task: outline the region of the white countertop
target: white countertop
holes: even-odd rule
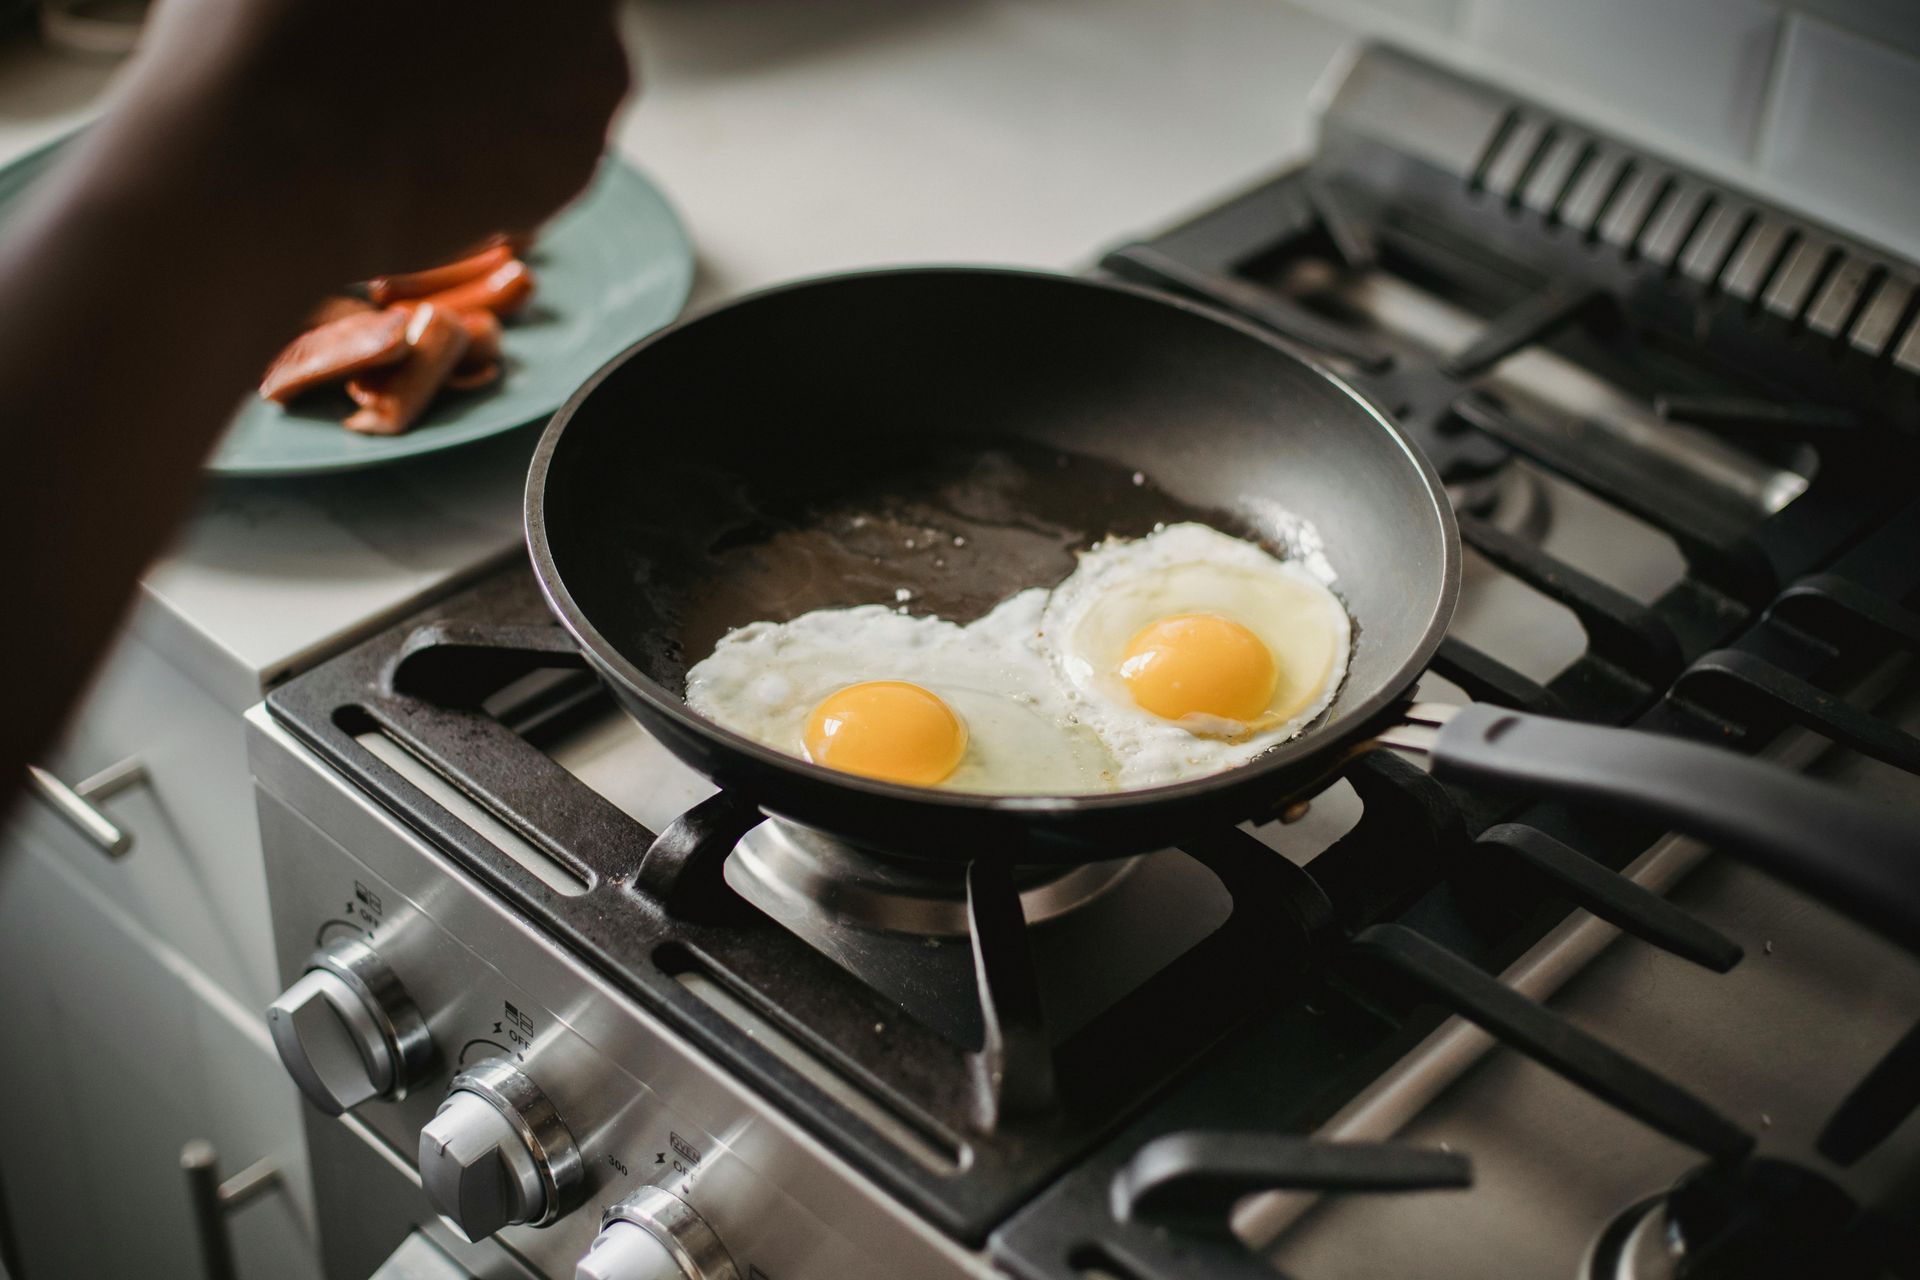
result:
[[[652,0],[628,14],[641,65],[642,95],[618,128],[618,147],[655,177],[684,216],[700,257],[696,306],[793,276],[881,263],[973,261],[1074,268],[1117,240],[1158,227],[1280,166],[1308,145],[1313,88],[1352,40],[1345,28],[1274,0],[884,0]],[[227,705],[243,708],[279,677],[518,546],[521,481],[533,431],[364,475],[295,482],[214,482],[192,522],[148,574],[130,626]],[[95,111],[109,69],[43,51],[25,36],[0,45],[0,162],[33,147]]]

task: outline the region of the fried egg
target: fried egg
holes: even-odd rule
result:
[[[1111,790],[1117,767],[1097,736],[1075,720],[1069,695],[1034,642],[1047,592],[1033,589],[1005,600],[986,616],[964,627],[940,618],[908,616],[881,604],[815,611],[783,623],[755,622],[730,632],[688,673],[687,702],[694,711],[757,741],[829,768],[894,782],[989,794],[1071,794]]]
[[[1168,525],[1139,540],[1108,539],[1085,552],[1074,572],[1048,595],[1037,642],[1072,695],[1074,718],[1097,735],[1118,764],[1122,788],[1152,786],[1210,774],[1244,763],[1299,733],[1329,707],[1347,670],[1352,628],[1345,609],[1327,585],[1308,570],[1202,524]]]

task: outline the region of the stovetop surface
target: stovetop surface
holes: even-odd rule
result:
[[[1837,914],[1728,859],[1712,857],[1671,892],[1670,901],[1745,946],[1746,959],[1726,975],[1692,965],[1631,938],[1620,939],[1558,992],[1552,1003],[1563,1015],[1713,1101],[1756,1134],[1760,1151],[1826,1171],[1862,1201],[1911,1216],[1920,1205],[1920,1126],[1908,1124],[1851,1168],[1840,1170],[1816,1152],[1821,1129],[1833,1108],[1920,1017],[1920,964]],[[1502,1275],[1568,1276],[1609,1216],[1698,1166],[1697,1154],[1614,1111],[1517,1054],[1496,1051],[1401,1131],[1405,1141],[1469,1151],[1475,1160],[1472,1193],[1423,1196],[1357,1196],[1325,1200],[1280,1239],[1269,1255],[1288,1274],[1323,1279],[1417,1275],[1434,1280]],[[1850,777],[1900,805],[1920,807],[1920,785],[1910,776],[1848,752],[1828,752],[1813,771]],[[1920,729],[1920,700],[1910,688],[1887,712],[1909,731]]]
[[[1019,932],[1006,887],[976,886],[970,938],[929,935],[907,948],[858,936],[804,937],[734,892],[726,855],[759,812],[692,775],[615,714],[548,618],[525,567],[512,565],[274,692],[268,707],[298,737],[707,1053],[792,1113],[883,1188],[1021,1277],[1273,1274],[1249,1240],[1297,1275],[1480,1274],[1499,1239],[1515,1274],[1562,1273],[1601,1219],[1711,1156],[1733,1167],[1755,1147],[1811,1160],[1814,1141],[1856,1147],[1850,1185],[1875,1205],[1911,1204],[1919,1165],[1911,1127],[1894,1131],[1915,1086],[1875,1094],[1820,1139],[1829,1114],[1920,1016],[1912,960],[1833,913],[1717,857],[1662,903],[1619,870],[1663,885],[1701,853],[1649,860],[1661,833],[1607,814],[1445,788],[1393,754],[1364,756],[1294,824],[1201,833],[1133,875],[1165,888],[1161,927],[1189,944],[1071,1015],[1052,1018],[1089,949],[1140,935],[1145,917],[1116,891],[1096,916]],[[1899,357],[1915,308],[1904,299],[1878,332],[1884,296],[1913,273],[1534,110],[1389,54],[1364,58],[1330,114],[1321,158],[1155,240],[1115,250],[1103,268],[1248,315],[1355,380],[1422,440],[1455,494],[1470,560],[1460,613],[1421,693],[1626,724],[1762,751],[1799,726],[1876,757],[1820,761],[1920,814],[1911,707],[1881,713],[1847,698],[1888,684],[1920,638],[1920,508],[1900,467],[1920,400]],[[1208,1135],[1394,1134],[1379,1083],[1451,1010],[1512,1045],[1444,1090],[1406,1133],[1474,1156],[1476,1190],[1243,1205],[1225,1190],[1447,1182],[1459,1169],[1399,1148],[1332,1178],[1326,1150],[1271,1141],[1254,1153]],[[1548,1009],[1487,981],[1511,966],[1551,989],[1556,941],[1583,927],[1594,962]],[[1635,935],[1604,947],[1578,903]],[[1414,1242],[1458,1240],[1481,1271]],[[838,1091],[795,1066],[795,1053],[831,1067]],[[1406,111],[1407,95],[1435,97],[1448,111]],[[1763,235],[1773,256],[1745,266]]]

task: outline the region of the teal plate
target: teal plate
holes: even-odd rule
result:
[[[608,157],[591,187],[546,227],[527,258],[537,274],[537,294],[524,311],[507,322],[503,338],[503,377],[490,388],[470,393],[444,392],[410,432],[390,437],[360,436],[338,425],[353,407],[342,393],[315,393],[286,408],[249,396],[206,465],[209,472],[235,476],[280,476],[337,472],[379,465],[477,441],[547,417],[609,358],[676,317],[689,294],[694,272],[691,247],[675,212],[648,179],[616,157]],[[0,221],[58,150],[59,143],[31,153],[0,172]]]

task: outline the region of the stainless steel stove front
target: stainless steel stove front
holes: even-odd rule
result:
[[[672,1191],[717,1233],[741,1280],[806,1280],[868,1276],[939,1280],[992,1274],[984,1260],[944,1238],[784,1117],[703,1061],[691,1048],[340,778],[256,708],[247,719],[281,975],[287,985],[300,979],[315,948],[355,939],[373,950],[423,1016],[435,1050],[432,1064],[401,1100],[366,1102],[342,1122],[311,1114],[316,1191],[329,1276],[362,1280],[418,1226],[473,1275],[568,1277],[596,1240],[606,1211],[652,1185]],[[578,1149],[580,1178],[555,1221],[546,1227],[508,1226],[484,1246],[466,1247],[437,1216],[420,1186],[417,1151],[455,1075],[490,1060],[503,1063],[538,1085]]]

